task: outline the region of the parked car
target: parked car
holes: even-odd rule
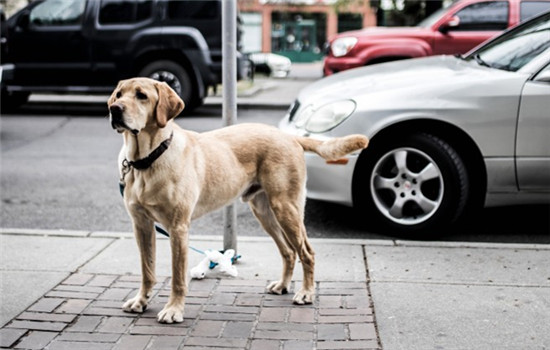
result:
[[[248,57],[253,64],[255,72],[278,78],[283,78],[287,77],[290,71],[291,67],[291,60],[284,56],[271,53],[262,53],[252,53],[248,54]]]
[[[463,54],[504,30],[550,8],[550,0],[462,0],[436,12],[424,20],[415,27],[373,27],[355,31],[343,32],[329,39],[327,56],[324,61],[323,75],[329,75],[352,68],[378,63],[410,58],[444,54]]]
[[[280,123],[280,128],[292,134],[324,139],[360,132],[372,140],[368,148],[335,164],[329,164],[314,154],[306,154],[308,172],[307,197],[354,206],[363,212],[366,221],[378,222],[388,234],[400,233],[412,236],[426,232],[438,232],[456,222],[466,214],[481,207],[517,204],[550,203],[550,29],[550,11],[486,43],[466,56],[435,56],[381,64],[351,70],[322,79],[303,89],[289,112]]]
[[[187,112],[201,105],[209,87],[221,83],[222,55],[221,1],[167,0],[36,0],[2,23],[2,108],[13,107],[26,101],[31,92],[61,92],[110,93],[119,80],[135,76],[145,76],[166,82],[185,100]],[[245,60],[239,59],[238,69],[240,78],[247,75],[242,68]]]

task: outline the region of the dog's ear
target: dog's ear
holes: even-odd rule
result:
[[[180,114],[184,108],[184,103],[177,93],[164,82],[156,82],[155,84],[159,97],[156,108],[156,118],[158,126],[162,128],[166,126],[167,122]]]

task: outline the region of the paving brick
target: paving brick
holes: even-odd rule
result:
[[[91,342],[109,342],[114,343],[120,338],[121,334],[106,334],[98,333],[68,332],[64,332],[55,340],[64,341],[68,341]]]
[[[48,350],[109,350],[113,347],[113,343],[104,343],[82,342],[75,342],[61,341],[55,340],[49,345]]]
[[[259,322],[256,327],[256,329],[261,330],[285,331],[296,330],[294,331],[299,331],[314,332],[314,323],[309,324],[303,323],[293,323],[271,322]]]
[[[191,325],[190,323],[185,327],[174,327],[152,326],[135,326],[130,329],[130,334],[147,335],[159,335],[182,336],[186,336]]]
[[[264,288],[267,286],[268,282],[264,280],[256,280],[228,279],[221,279],[219,283],[219,286],[255,286]]]
[[[123,317],[107,317],[102,323],[97,330],[98,332],[103,333],[117,333],[121,334],[125,333],[132,323],[134,319]]]
[[[321,323],[358,323],[373,322],[373,316],[363,315],[353,315],[331,316],[324,316],[320,315],[319,318],[318,322]]]
[[[119,341],[113,349],[114,350],[144,350],[147,346],[151,340],[152,336],[136,335],[125,335],[121,337],[120,343]]]
[[[276,340],[272,340],[254,339],[251,344],[250,350],[279,350],[281,341]]]
[[[72,298],[70,299],[96,299],[99,293],[83,292],[58,291],[54,290],[47,293],[46,296],[49,297]]]
[[[185,346],[192,346],[215,347],[220,347],[233,348],[244,349],[247,343],[247,339],[218,338],[200,337],[196,337],[190,336],[185,342]]]
[[[76,315],[58,314],[47,313],[29,312],[24,312],[17,317],[18,320],[44,321],[60,322],[69,323],[73,321],[76,317]]]
[[[237,293],[245,293],[254,294],[265,293],[265,287],[261,286],[217,286],[219,287],[215,290],[219,293],[226,293],[230,292]]]
[[[346,309],[342,308],[336,309],[328,309],[322,308],[317,311],[319,311],[319,315],[324,316],[328,316],[349,315],[371,315],[373,314],[372,309],[368,308],[362,308]]]
[[[192,336],[205,337],[218,337],[222,331],[225,321],[217,321],[203,320],[199,320],[193,329],[191,333]]]
[[[212,290],[217,286],[218,282],[216,279],[204,279],[202,280],[192,280],[190,284],[189,285],[189,290],[195,291],[199,290],[204,291],[210,291]]]
[[[346,332],[344,324],[319,324],[317,327],[318,336],[318,340],[346,340]]]
[[[313,340],[313,332],[297,331],[287,331],[283,332],[279,331],[257,330],[254,335],[255,338],[260,339],[288,340]]]
[[[111,288],[109,289],[108,289],[97,298],[99,300],[114,300],[121,301],[121,302],[127,299],[132,292],[133,295],[133,289]]]
[[[201,315],[201,319],[208,320],[214,320],[237,321],[253,321],[257,318],[255,314],[229,313],[223,313],[209,312],[205,312]]]
[[[365,323],[361,324],[349,324],[350,338],[351,340],[372,339],[377,339],[377,335],[376,330],[374,323]]]
[[[252,322],[228,322],[223,332],[223,338],[248,338],[251,334],[254,323]]]
[[[288,312],[289,309],[285,308],[263,308],[260,312],[259,320],[262,322],[285,322]]]
[[[178,348],[182,344],[185,339],[184,337],[176,336],[158,336],[154,338],[152,343],[149,349],[158,350],[173,350]],[[134,348],[130,348],[127,350],[134,350]]]
[[[26,329],[33,330],[56,331],[60,331],[65,328],[67,324],[59,322],[50,322],[28,321],[23,321],[15,320],[6,327],[13,328]]]
[[[79,314],[83,312],[90,304],[91,302],[90,300],[80,299],[69,299],[62,305],[56,310],[56,313]]]
[[[69,285],[60,285],[54,288],[55,291],[69,291],[83,293],[97,293],[99,294],[104,292],[106,288],[103,287],[91,286]]]
[[[138,316],[138,314],[125,312],[120,308],[114,308],[94,307],[90,307],[83,311],[83,314],[88,315],[108,316],[112,316],[129,317],[134,318]]]
[[[32,349],[42,349],[46,347],[58,334],[57,332],[53,332],[33,331],[29,335],[22,339],[22,341],[17,344],[17,348]]]
[[[80,316],[74,324],[68,328],[67,329],[68,332],[93,332],[96,328],[101,322],[102,318],[101,316]]]
[[[319,341],[317,344],[317,350],[339,350],[350,349],[356,350],[379,349],[377,341],[372,341],[369,340],[365,341]]]
[[[193,320],[185,320],[184,318],[184,322],[178,323],[167,324],[158,322],[156,317],[152,318],[147,318],[141,317],[135,322],[134,326],[143,326],[160,327],[181,328],[187,328],[193,325]]]
[[[313,342],[314,341],[289,340],[291,341],[284,341],[283,346],[283,350],[304,350],[313,349],[315,348]]]
[[[28,309],[28,311],[45,312],[51,312],[54,310],[66,300],[67,299],[61,298],[42,298],[39,300]]]
[[[87,285],[92,286],[108,287],[119,277],[115,275],[96,275],[93,279],[88,282]]]
[[[213,312],[232,313],[255,314],[259,313],[259,309],[258,307],[236,306],[214,305],[208,305],[205,309],[206,312]]]
[[[315,312],[315,310],[311,308],[302,308],[296,307],[298,308],[292,308],[290,311],[289,322],[304,323],[310,323],[314,322]]]
[[[13,345],[15,343],[29,330],[25,329],[15,329],[3,328],[1,329],[0,330],[0,347],[4,348],[5,347],[9,347]]]
[[[235,303],[235,305],[240,306],[260,306],[262,302],[263,296],[264,295],[251,294],[245,293],[247,294],[238,294]]]
[[[319,285],[319,290],[330,289],[366,289],[366,286],[367,287],[365,282],[332,282],[328,281],[326,282],[320,282]]]
[[[84,285],[94,277],[93,275],[76,273],[70,276],[64,281],[63,280],[62,284],[67,285]]]
[[[319,308],[340,308],[343,306],[342,303],[342,297],[340,296],[324,296],[320,295],[322,296],[318,296],[319,302]]]
[[[224,305],[233,305],[234,302],[236,298],[236,294],[234,293],[222,293],[224,294],[217,293],[212,296],[212,297],[208,302],[209,304]]]

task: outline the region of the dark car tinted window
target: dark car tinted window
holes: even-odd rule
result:
[[[524,22],[523,21],[529,18],[539,14],[545,11],[550,10],[550,1],[523,1],[520,6],[520,21]]]
[[[218,18],[220,11],[220,5],[222,4],[218,1],[207,1],[185,0],[186,1],[177,0],[175,1],[170,1],[168,5],[168,17],[171,19],[182,19],[205,20],[209,20]]]
[[[507,1],[495,1],[491,2],[485,2],[473,4],[462,9],[455,14],[460,20],[459,26],[453,30],[471,31],[480,30],[478,31],[489,30],[503,30],[507,28],[508,24],[508,19],[509,7]]]
[[[43,26],[76,25],[81,23],[86,3],[85,0],[48,0],[34,7],[30,13],[29,18],[32,25]]]
[[[101,0],[99,18],[99,24],[132,24],[149,18],[152,14],[152,0]]]

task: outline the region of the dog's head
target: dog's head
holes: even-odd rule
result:
[[[129,131],[136,135],[146,127],[154,125],[161,128],[165,127],[167,123],[181,113],[184,107],[184,103],[181,99],[166,83],[147,78],[134,78],[120,81],[110,97],[108,101],[109,114],[111,126],[120,133],[125,131]]]

